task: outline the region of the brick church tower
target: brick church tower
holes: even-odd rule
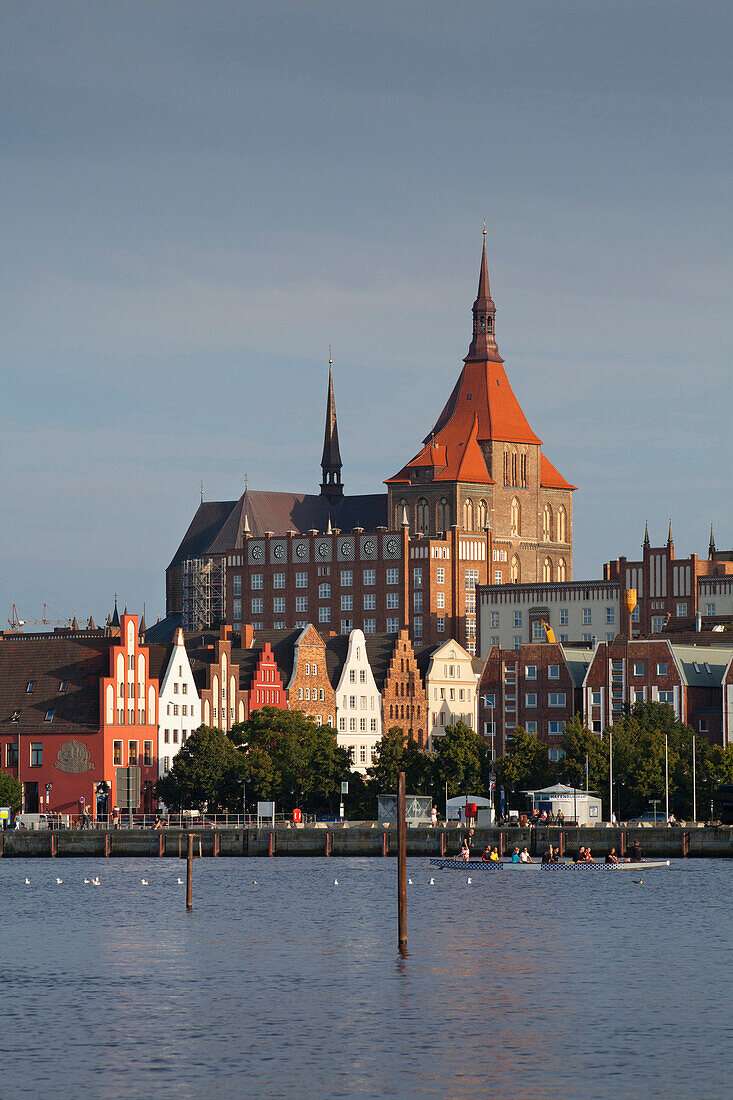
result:
[[[496,308],[490,293],[484,229],[484,237],[477,297],[473,305],[473,334],[461,374],[445,406],[418,454],[388,482],[388,511],[390,528],[408,522],[411,534],[445,539],[453,527],[462,532],[485,532],[490,535],[493,552],[488,581],[493,583],[571,580],[572,576],[572,494],[574,489],[541,452],[541,439],[533,432],[510,385],[496,342],[495,323]]]

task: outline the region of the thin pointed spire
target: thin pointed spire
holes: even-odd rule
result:
[[[93,615],[90,611],[90,615],[88,619],[87,628],[89,630],[95,630],[96,628],[93,617]]]
[[[323,478],[321,486],[321,495],[326,497],[332,505],[343,497],[343,487],[341,479],[342,464],[339,445],[336,410],[333,385],[331,348],[329,345],[329,373],[324,443],[321,462]]]
[[[141,636],[145,634],[147,628],[145,618],[145,602],[144,602],[142,614],[141,619],[140,617],[138,632]]]
[[[672,545],[673,541],[672,526],[671,519],[670,517],[668,532],[668,537],[667,541],[668,545]]]
[[[251,532],[248,516],[246,510],[245,511],[244,522],[243,527],[243,531],[244,535],[249,536]]]
[[[649,548],[650,544],[650,541],[648,529],[648,521],[646,521],[645,526],[644,540],[643,543],[644,548]]]
[[[326,534],[328,535],[332,534],[332,526],[330,516],[329,517],[327,525]]]
[[[113,627],[120,627],[120,619],[118,610],[117,605],[117,594],[115,594],[114,601],[114,611],[111,620],[110,625]]]
[[[714,538],[713,523],[711,522],[710,530],[709,551],[709,558],[712,559],[716,551],[715,541]]]
[[[477,296],[472,308],[473,318],[473,336],[466,359],[482,361],[503,362],[499,353],[495,338],[495,319],[496,307],[491,297],[486,250],[486,227],[484,221],[482,252]]]
[[[73,619],[72,617],[71,629],[73,630],[77,630],[79,629],[76,615],[74,614]]]

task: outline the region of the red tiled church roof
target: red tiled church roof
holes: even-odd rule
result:
[[[542,487],[571,490],[575,490],[577,487],[568,482],[558,471],[542,452],[540,452],[540,482]]]

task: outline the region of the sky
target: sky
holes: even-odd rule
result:
[[[663,545],[671,517],[678,555],[706,554],[711,520],[719,548],[733,546],[731,333],[731,6],[728,0],[484,0],[480,2],[305,0],[23,1],[0,10],[2,251],[0,297],[2,520],[0,527],[0,616],[9,616],[14,602],[24,619],[105,616],[115,596],[151,621],[164,614],[164,572],[198,505],[202,479],[206,499],[236,499],[245,487],[318,492],[330,344],[346,492],[372,492],[416,453],[453,387],[469,343],[484,220],[499,347],[512,385],[551,462],[574,484],[574,576],[596,579],[607,559],[638,554],[647,519],[652,543]]]

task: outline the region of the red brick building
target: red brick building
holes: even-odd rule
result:
[[[123,769],[138,768],[140,799],[133,809],[150,813],[155,807],[153,789],[157,774],[158,681],[150,672],[148,647],[139,641],[137,616],[124,614],[114,637],[97,630],[31,636],[7,635],[0,640],[0,766],[22,780],[25,812],[49,812],[77,816],[85,806],[93,816],[107,813],[114,804],[128,805],[121,797],[120,777]]]
[[[240,686],[240,670],[232,653],[233,635],[231,628],[222,626],[218,637],[209,635],[200,639],[198,647],[193,641],[191,656],[191,663],[201,700],[201,718],[203,724],[228,731],[237,723],[245,720],[247,715],[246,696]]]
[[[425,687],[408,632],[403,628],[395,639],[391,657],[381,688],[383,704],[383,727],[386,732],[396,727],[401,728],[406,740],[413,740],[422,748],[427,746],[428,715]]]
[[[520,727],[536,735],[547,744],[550,759],[559,759],[561,740],[568,721],[577,713],[583,713],[583,681],[593,657],[593,650],[562,646],[556,643],[522,645],[520,649],[503,650],[496,646],[491,647],[479,684],[479,730],[493,747],[495,758],[503,755],[511,745],[514,728]]]
[[[167,570],[167,613],[187,630],[208,628],[225,620],[237,630],[248,621],[258,630],[291,630],[312,622],[322,632],[396,633],[405,626],[419,644],[439,644],[452,636],[471,653],[476,653],[476,584],[540,580],[563,581],[572,579],[572,486],[542,453],[540,438],[533,432],[510,385],[495,339],[495,306],[491,298],[484,243],[477,296],[473,306],[473,335],[461,374],[439,418],[417,455],[387,482],[388,494],[346,496],[341,477],[342,465],[330,363],[320,495],[246,490],[236,501],[203,501]]]

